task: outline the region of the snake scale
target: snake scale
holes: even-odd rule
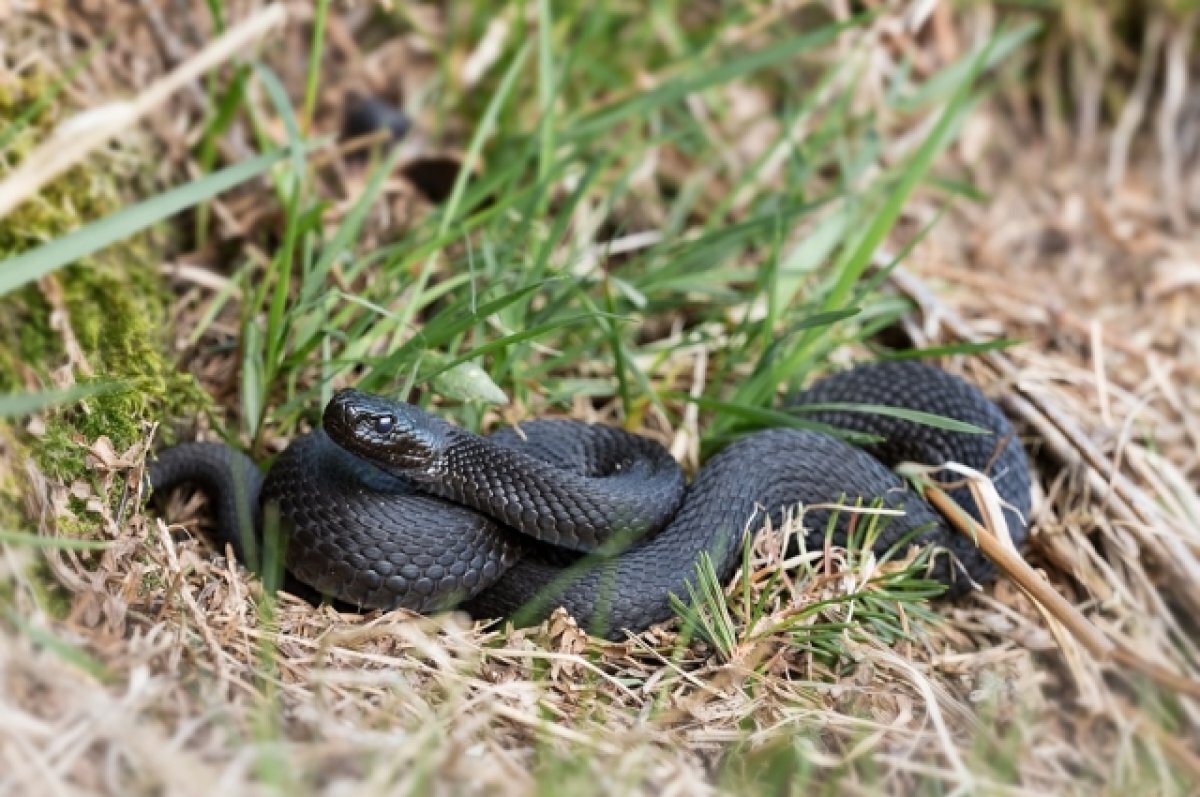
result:
[[[285,535],[284,561],[290,584],[365,609],[406,608],[427,613],[458,605],[477,617],[511,617],[523,608],[533,621],[562,605],[590,632],[613,639],[672,617],[671,594],[686,599],[702,554],[707,552],[721,581],[729,580],[739,561],[743,535],[782,518],[788,508],[862,499],[904,512],[886,521],[872,548],[881,554],[902,541],[939,546],[928,570],[953,596],[994,578],[997,572],[971,540],[958,533],[890,468],[903,461],[937,465],[953,460],[989,474],[998,489],[1014,544],[1026,540],[1031,488],[1027,457],[1007,417],[978,388],[938,368],[912,360],[862,364],[820,380],[788,401],[791,406],[809,405],[805,420],[873,436],[878,441],[855,447],[825,432],[788,426],[744,434],[709,458],[689,485],[669,451],[650,439],[612,427],[569,420],[533,420],[481,437],[412,405],[351,390],[338,392],[324,409],[322,427],[298,437],[275,459],[265,476],[247,456],[223,444],[187,443],[164,449],[148,468],[155,493],[189,482],[205,490],[213,504],[217,533],[244,563],[261,549],[268,510]],[[955,419],[987,431],[980,434],[920,423],[912,413],[880,414],[850,410],[845,404],[888,406]],[[813,505],[804,515],[805,543],[810,550],[824,547],[830,512]],[[952,474],[938,475],[960,507],[981,520],[968,488]],[[845,544],[851,514],[836,512],[832,543]]]

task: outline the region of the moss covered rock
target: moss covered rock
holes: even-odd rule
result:
[[[119,389],[48,413],[38,434],[16,434],[11,437],[50,479],[66,482],[84,475],[86,446],[105,435],[120,451],[142,438],[149,422],[201,411],[207,401],[192,376],[177,371],[166,352],[169,329],[169,298],[157,273],[163,244],[150,235],[143,235],[112,246],[0,299],[0,393],[43,389],[71,382],[113,381]],[[149,157],[126,157],[117,166],[101,155],[67,172],[0,221],[0,261],[72,231],[123,206],[122,190],[136,182]],[[40,113],[0,151],[0,177],[16,167],[59,121],[60,112],[51,107]],[[16,119],[50,88],[48,79],[35,77],[4,85],[0,93],[0,118]]]

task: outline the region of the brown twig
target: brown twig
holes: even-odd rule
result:
[[[983,553],[1032,598],[1043,606],[1077,638],[1091,654],[1100,660],[1109,660],[1116,649],[1115,644],[1110,640],[1075,607],[1054,589],[1051,584],[1039,576],[1019,554],[1006,545],[968,514],[938,486],[927,478],[916,476],[926,499],[951,520],[955,528],[976,541]]]
[[[1137,539],[1141,547],[1172,581],[1176,594],[1194,614],[1200,615],[1200,563],[1178,535],[1152,533],[1151,528],[1156,524],[1170,526],[1168,519],[1155,507],[1154,502],[1107,458],[1076,423],[1058,408],[1033,392],[1021,389],[1019,369],[1001,352],[981,352],[979,359],[993,369],[1012,389],[1004,401],[1010,412],[1039,432],[1047,449],[1066,464],[1083,468],[1090,485],[1106,497],[1108,508]],[[890,274],[891,283],[936,317],[959,340],[978,344],[982,340],[961,317],[943,303],[916,277],[898,266]],[[880,251],[877,262],[889,263],[890,254]]]
[[[140,121],[144,116],[160,106],[178,91],[208,71],[241,53],[253,43],[284,22],[286,13],[283,5],[275,3],[229,30],[190,59],[128,102],[119,102],[94,108],[66,121],[51,138],[34,151],[0,183],[0,219],[34,195],[46,184],[84,159],[95,150]]]
[[[1094,658],[1102,662],[1118,663],[1145,675],[1164,687],[1200,699],[1200,682],[1182,676],[1145,659],[1132,650],[1116,644],[1034,570],[1019,554],[1004,544],[990,531],[968,514],[938,486],[927,478],[915,476],[926,499],[950,520],[956,529],[976,542],[985,555],[1024,591],[1070,632]]]

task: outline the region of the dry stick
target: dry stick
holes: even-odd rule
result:
[[[1116,192],[1123,182],[1133,139],[1144,118],[1154,84],[1154,80],[1162,42],[1166,34],[1165,14],[1155,14],[1145,29],[1142,45],[1138,50],[1141,54],[1133,92],[1125,102],[1113,133],[1106,173],[1106,184],[1109,191]]]
[[[1173,534],[1156,535],[1148,530],[1156,521],[1167,522],[1148,496],[1126,476],[1118,471],[1075,422],[1053,405],[1031,392],[1024,392],[1019,385],[1019,369],[999,351],[981,352],[980,357],[1011,386],[1011,395],[1004,400],[1010,410],[1037,430],[1048,447],[1058,458],[1066,463],[1083,466],[1090,484],[1106,497],[1108,506],[1138,540],[1140,546],[1170,579],[1176,595],[1194,615],[1200,615],[1200,562],[1190,551],[1184,540]],[[922,282],[900,266],[890,273],[891,282],[921,306],[935,313],[940,322],[961,340],[977,344],[980,340],[965,321],[934,296]],[[880,251],[876,262],[888,262],[889,253]]]
[[[1187,229],[1187,221],[1184,210],[1185,205],[1181,176],[1184,170],[1178,139],[1180,122],[1187,96],[1188,68],[1188,52],[1197,16],[1189,13],[1170,32],[1166,43],[1163,97],[1160,106],[1157,129],[1161,167],[1160,175],[1167,215],[1174,231],[1180,233]]]
[[[1169,668],[1140,656],[1137,652],[1121,644],[1117,644],[1112,657],[1114,661],[1142,673],[1160,685],[1191,697],[1200,699],[1200,682],[1177,673]]]
[[[1034,428],[1042,444],[1054,453],[1060,460],[1073,467],[1082,468],[1090,490],[1097,496],[1106,496],[1110,506],[1129,526],[1139,538],[1140,544],[1144,549],[1152,541],[1143,536],[1143,528],[1127,506],[1110,495],[1111,486],[1098,471],[1089,467],[1075,451],[1067,437],[1051,422],[1043,417],[1029,402],[1017,395],[1009,395],[1004,398],[1003,403],[1007,411],[1014,416],[1022,418]],[[1179,629],[1158,591],[1151,590],[1146,597],[1174,629]],[[1150,549],[1151,555],[1160,558]]]
[[[1041,605],[1077,639],[1097,659],[1103,662],[1117,662],[1142,673],[1161,685],[1191,697],[1200,698],[1200,682],[1179,675],[1162,666],[1149,661],[1111,640],[1073,605],[1063,597],[1022,558],[966,512],[940,488],[924,477],[916,477],[925,498],[950,520],[955,528],[975,541],[986,556],[1035,601]]]
[[[954,527],[975,541],[986,556],[999,567],[1033,599],[1043,606],[1082,643],[1084,647],[1098,659],[1109,661],[1117,647],[1073,605],[1055,590],[1045,579],[1041,578],[1025,560],[969,515],[941,489],[925,477],[916,477],[926,499],[951,520]]]
[[[1021,557],[1003,545],[938,488],[922,479],[927,498],[953,520],[956,528],[975,539],[985,554],[1074,634],[1093,655],[1104,661],[1115,661],[1141,672],[1162,685],[1200,699],[1200,683],[1186,678],[1141,657],[1126,647],[1115,644],[1033,571]],[[985,352],[983,356],[1010,383],[1014,394],[1009,403],[1017,415],[1034,424],[1044,435],[1043,439],[1063,460],[1088,466],[1088,479],[1103,492],[1108,491],[1111,504],[1129,521],[1131,531],[1139,537],[1144,550],[1154,552],[1154,539],[1144,529],[1156,516],[1143,493],[1124,476],[1118,473],[1074,424],[1032,395],[1020,396],[1017,368],[998,352]],[[897,266],[890,275],[892,282],[923,307],[935,310],[940,321],[961,339],[978,343],[978,338],[964,321],[938,300],[916,277]],[[1188,601],[1196,601],[1195,581],[1190,581],[1185,568],[1195,560],[1184,561],[1177,555],[1173,557],[1155,557],[1161,560],[1173,559],[1177,568],[1168,572],[1180,579],[1181,596]],[[1173,548],[1172,554],[1178,554],[1183,541],[1165,535],[1159,541]]]
[[[33,196],[48,182],[80,162],[92,152],[160,106],[172,95],[207,72],[241,53],[253,43],[286,20],[286,13],[283,4],[275,4],[240,23],[212,42],[197,54],[131,100],[95,108],[67,120],[0,185],[0,218],[4,217],[23,202]]]
[[[167,66],[174,67],[186,61],[187,55],[185,47],[170,29],[161,11],[152,0],[140,0],[140,4],[150,27],[158,42]],[[217,144],[222,153],[232,160],[252,158],[254,154],[240,136],[223,136]],[[184,87],[192,104],[202,116],[208,114],[211,109],[210,99],[197,80],[193,81]]]

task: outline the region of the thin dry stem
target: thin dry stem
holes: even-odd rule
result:
[[[121,101],[95,107],[62,123],[53,136],[32,153],[0,183],[0,220],[14,208],[35,195],[46,184],[83,160],[93,152],[161,106],[175,93],[212,69],[236,57],[285,21],[286,13],[283,3],[266,7],[233,27],[179,67],[128,101]]]

